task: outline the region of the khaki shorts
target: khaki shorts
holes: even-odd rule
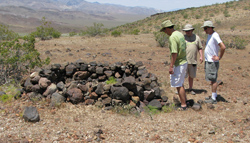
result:
[[[205,79],[208,81],[216,82],[217,81],[219,66],[219,62],[209,62],[205,61]]]
[[[186,79],[189,75],[189,77],[194,78],[196,77],[197,65],[195,64],[188,64],[186,76]]]
[[[187,65],[188,65],[186,62],[185,64],[177,66],[178,67],[174,67],[174,74],[170,74],[170,79],[171,87],[182,87],[184,83],[186,73]]]

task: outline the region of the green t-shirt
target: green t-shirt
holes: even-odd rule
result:
[[[181,65],[187,62],[186,57],[186,44],[184,36],[181,32],[177,31],[174,31],[170,37],[169,38],[169,46],[171,54],[173,53],[177,53],[177,57],[175,62],[174,65],[177,66]]]

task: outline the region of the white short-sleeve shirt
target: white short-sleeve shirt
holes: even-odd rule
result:
[[[220,50],[219,43],[223,42],[222,41],[220,38],[218,33],[217,32],[213,32],[213,34],[209,35],[208,34],[207,41],[204,54],[205,56],[205,61],[212,62],[219,62],[217,61],[213,61],[212,58],[214,55],[217,56],[218,56],[219,48]]]

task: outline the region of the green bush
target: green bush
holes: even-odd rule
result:
[[[184,19],[187,19],[188,18],[188,14],[186,12],[183,16]]]
[[[227,8],[223,13],[225,17],[230,17],[231,16],[228,11]]]
[[[115,37],[121,36],[121,32],[116,30],[112,32],[111,31],[111,35]]]
[[[165,47],[166,44],[168,40],[168,35],[163,32],[156,32],[154,33],[155,39],[158,43],[160,47]]]
[[[17,82],[18,81],[22,78],[22,75],[36,66],[41,66],[44,64],[49,64],[50,60],[49,58],[43,61],[40,58],[40,54],[35,48],[35,37],[32,35],[27,35],[29,36],[25,36],[20,39],[17,38],[11,41],[5,41],[1,43],[0,44],[0,85],[7,83],[8,83],[13,80]]]
[[[11,30],[10,31],[8,27],[4,25],[0,25],[0,42],[3,41],[8,40],[12,40],[18,37],[19,35]]]
[[[235,36],[232,42],[234,46],[233,47],[233,48],[240,49],[245,49],[247,44],[248,44],[247,40],[245,40],[237,36]]]
[[[36,28],[36,31],[31,33],[31,35],[35,35],[33,36],[40,38],[42,40],[48,40],[52,38],[52,37],[55,38],[60,38],[61,34],[60,32],[56,30],[52,27],[50,25],[51,23],[47,21],[46,20],[44,16],[42,19],[42,25]]]
[[[84,36],[85,35],[89,36],[94,37],[98,35],[103,35],[107,34],[107,31],[109,30],[101,28],[104,26],[102,23],[94,23],[93,22],[94,26],[87,27],[87,29],[83,31],[82,31],[80,35]]]
[[[75,36],[76,35],[78,34],[75,32],[70,32],[69,35],[71,37]]]
[[[134,30],[130,32],[130,34],[135,35],[139,35],[140,30],[138,29],[134,29]]]

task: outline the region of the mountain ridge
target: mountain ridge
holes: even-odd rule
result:
[[[41,26],[38,24],[41,20],[43,16],[49,21],[56,27],[63,27],[62,32],[78,31],[82,29],[87,26],[92,26],[93,23],[103,23],[106,28],[109,28],[128,23],[142,19],[147,17],[155,13],[162,12],[153,8],[135,7],[128,7],[119,5],[94,3],[88,2],[84,0],[27,0],[17,1],[19,0],[2,0],[0,3],[0,13],[1,23],[7,25],[16,32],[22,32],[26,33],[35,30],[36,27]],[[29,24],[25,24],[26,21]]]

